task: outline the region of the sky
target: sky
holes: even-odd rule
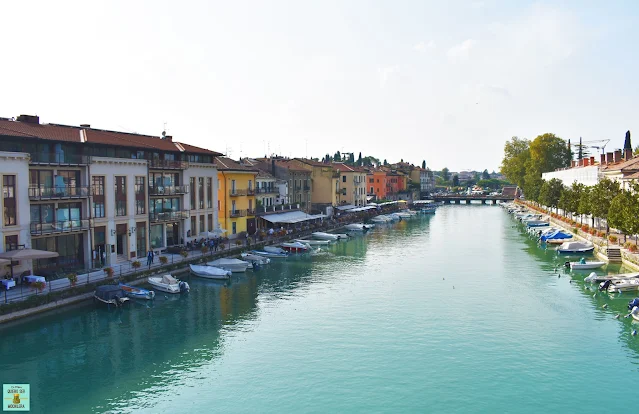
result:
[[[505,142],[514,136],[531,139],[548,131],[573,142],[611,139],[605,150],[621,149],[626,130],[639,133],[637,29],[639,3],[631,1],[576,1],[537,2],[508,0],[384,1],[352,0],[155,1],[115,0],[4,0],[0,33],[4,50],[0,63],[0,118],[37,113],[42,122],[75,125],[87,123],[96,128],[159,135],[165,130],[177,140],[224,153],[233,158],[274,154],[292,157],[320,157],[338,150],[396,162],[401,159],[437,170],[499,170]]]

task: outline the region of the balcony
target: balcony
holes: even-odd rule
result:
[[[311,191],[311,190],[310,186],[306,185],[304,187],[303,185],[303,190],[306,191]]]
[[[182,170],[187,169],[189,165],[188,162],[184,161],[168,160],[153,159],[149,161],[149,168],[156,169],[161,169]]]
[[[189,185],[184,185],[180,186],[149,186],[149,196],[157,196],[174,195],[185,194],[189,193]]]
[[[158,213],[149,213],[149,220],[152,222],[168,222],[180,220],[189,218],[189,211],[183,210],[177,211],[170,211]]]
[[[340,177],[340,173],[336,171],[332,173],[332,178],[338,178]]]
[[[81,155],[58,153],[30,153],[30,164],[49,165],[86,165],[91,163],[91,157],[86,155]]]
[[[248,190],[244,189],[233,189],[229,190],[229,195],[232,196],[246,196],[248,192]]]
[[[364,181],[359,181],[354,178],[354,185],[356,186],[360,186],[364,184]]]
[[[255,216],[256,214],[256,210],[254,209],[247,209],[247,215],[250,216]]]
[[[247,195],[252,196],[254,196],[256,192],[257,191],[253,188],[249,188],[248,190],[247,188]]]
[[[234,218],[241,217],[245,217],[247,214],[247,210],[229,210],[229,217]]]
[[[275,194],[279,193],[278,189],[273,187],[268,187],[264,188],[257,188],[256,191],[257,194]]]
[[[83,231],[89,229],[89,219],[84,219],[82,220],[77,220],[61,221],[50,223],[46,223],[38,222],[30,224],[30,232],[32,236],[65,233]]]
[[[30,200],[34,201],[43,200],[58,199],[81,198],[85,198],[89,196],[89,186],[67,186],[45,187],[31,186],[28,190]]]
[[[287,211],[299,210],[300,206],[299,204],[278,204],[266,207],[264,206],[259,207],[254,210],[257,215],[262,215],[272,213],[277,213]]]

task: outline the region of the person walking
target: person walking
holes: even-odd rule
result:
[[[147,254],[147,265],[149,268],[150,269],[153,259],[153,254],[152,250],[149,250]]]

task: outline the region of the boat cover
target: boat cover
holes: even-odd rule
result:
[[[168,284],[177,284],[178,282],[178,280],[177,280],[170,275],[164,275],[161,280],[161,283]]]
[[[247,262],[242,260],[231,258],[223,258],[207,263],[208,264],[214,266],[226,265],[230,265],[247,264]]]
[[[572,238],[572,235],[559,230],[556,230],[542,235],[540,238],[542,241],[560,239],[567,239]]]
[[[592,247],[592,244],[588,243],[578,242],[564,242],[560,247],[561,250],[570,250],[587,249]]]
[[[122,290],[119,286],[115,285],[105,285],[96,287],[95,295],[104,300],[111,300],[117,297],[121,298],[125,296]]]

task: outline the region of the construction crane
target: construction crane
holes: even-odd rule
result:
[[[601,153],[604,154],[606,145],[610,142],[610,139],[602,139],[600,140],[595,140],[581,141],[581,146],[587,148],[593,148],[599,150],[601,150]],[[578,148],[580,144],[577,143],[573,145]]]

